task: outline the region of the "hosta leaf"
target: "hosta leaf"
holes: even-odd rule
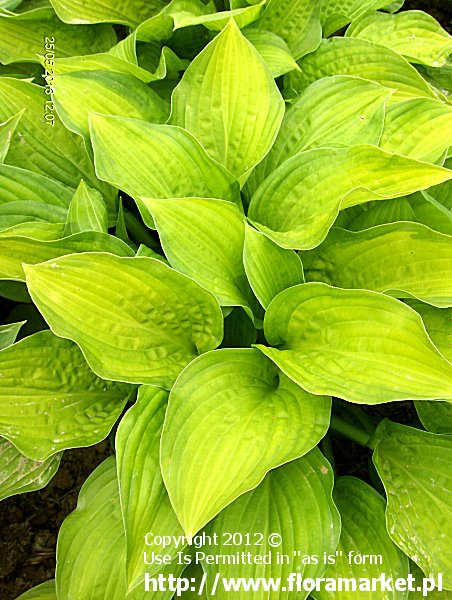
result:
[[[401,221],[411,221],[424,224],[432,229],[452,236],[452,213],[436,201],[425,192],[418,192],[409,196],[393,199],[383,202],[378,201],[356,206],[341,212],[335,225],[354,231],[358,231],[379,225]]]
[[[7,230],[0,236],[0,279],[8,280],[25,281],[24,264],[37,264],[57,257],[80,252],[108,252],[122,256],[133,256],[133,251],[121,240],[107,234],[92,231],[75,234],[59,240],[41,240],[15,235],[13,230],[9,236],[11,230]]]
[[[214,199],[185,198],[173,200],[161,200],[141,199],[138,204],[140,208],[143,205],[150,210],[154,219],[163,249],[170,263],[174,268],[190,277],[214,294],[221,306],[243,306],[250,311],[257,310],[256,302],[246,276],[242,260],[245,234],[245,226],[244,217],[235,205],[229,202]],[[146,223],[146,211],[141,211]]]
[[[393,540],[423,571],[428,576],[435,576],[439,573],[443,573],[445,587],[449,589],[452,585],[451,575],[452,555],[449,541],[452,531],[452,514],[451,507],[452,487],[451,474],[449,466],[452,459],[452,440],[450,436],[436,435],[385,420],[378,427],[375,440],[376,444],[373,459],[379,475],[384,485],[388,501],[386,516],[388,532]],[[426,510],[426,501],[430,506],[431,510]]]
[[[23,226],[32,223],[44,225],[50,225],[64,228],[63,224],[66,219],[68,209],[42,202],[24,201],[11,201],[0,205],[0,232],[17,225]],[[62,237],[63,231],[58,237]]]
[[[43,118],[45,102],[50,99],[43,88],[29,82],[5,77],[0,77],[0,119],[4,120],[16,114],[25,107],[25,110],[18,124],[6,158],[7,163],[44,175],[60,182],[75,191],[81,179],[101,192],[108,206],[110,219],[115,215],[114,200],[114,191],[108,186],[97,179],[82,140],[78,136],[66,130],[57,120],[54,127],[46,125]]]
[[[434,93],[416,70],[403,57],[386,47],[360,39],[336,37],[328,40],[324,40],[317,51],[304,58],[299,62],[302,72],[296,76],[298,88],[303,89],[315,80],[332,75],[349,75],[369,79],[395,90],[392,100],[398,101],[414,97],[425,97],[436,98]]]
[[[179,29],[185,27],[200,25],[204,25],[207,29],[214,31],[221,31],[232,17],[239,28],[243,28],[252,23],[261,15],[263,8],[266,4],[266,0],[262,0],[254,5],[242,7],[228,11],[212,12],[212,5],[208,6],[204,6],[195,0],[189,3],[185,0],[178,2],[171,2],[165,13],[171,15],[174,21],[174,28]]]
[[[200,356],[184,370],[171,391],[162,437],[161,454],[162,473],[172,504],[188,536],[192,535],[240,495],[256,486],[269,470],[306,453],[313,448],[324,435],[329,426],[330,398],[311,396],[286,377],[265,357],[255,349],[223,349]]]
[[[417,565],[411,561],[410,564],[410,571],[413,576],[415,580],[414,586],[416,587],[416,591],[410,591],[408,595],[408,600],[419,600],[426,597],[422,590],[423,580],[425,579],[425,575],[421,569]],[[452,591],[445,590],[439,591],[437,588],[427,593],[428,600],[452,600]]]
[[[0,350],[1,350],[11,345],[15,342],[17,336],[22,326],[24,325],[25,321],[14,323],[10,323],[0,326]]]
[[[266,309],[273,298],[279,293],[285,289],[304,282],[303,266],[298,255],[294,251],[281,248],[264,235],[247,225],[245,233],[245,242],[243,256],[245,270],[252,289],[262,306]]]
[[[447,96],[449,96],[452,91],[451,72],[452,74],[452,65],[450,62],[441,67],[429,67],[421,65],[416,65],[417,69],[425,79],[439,91]]]
[[[0,62],[7,64],[18,61],[39,62],[41,56],[49,52],[49,57],[53,59],[55,47],[60,57],[90,53],[106,52],[116,41],[116,36],[112,27],[107,25],[73,27],[61,22],[51,7],[43,7],[20,14],[10,15],[0,14]],[[49,39],[54,39],[57,46],[53,46]]]
[[[115,457],[109,457],[88,477],[80,492],[77,507],[64,521],[59,532],[57,547],[57,566],[56,581],[58,597],[71,598],[82,598],[86,600],[169,600],[174,592],[146,593],[141,585],[128,592],[126,577],[126,546],[123,521],[122,520]],[[182,572],[182,567],[170,565],[171,572],[177,577]]]
[[[65,126],[70,130],[81,135],[89,144],[89,130],[88,117],[90,113],[97,113],[142,119],[144,121],[159,123],[166,121],[169,111],[159,96],[144,83],[132,75],[107,71],[97,71],[91,70],[55,75],[53,81],[54,92],[53,97],[58,114]]]
[[[299,68],[288,47],[282,38],[272,32],[249,27],[242,32],[253,45],[259,53],[266,63],[273,77],[275,78],[285,74],[293,70],[298,70]]]
[[[160,470],[160,437],[165,415],[168,393],[156,387],[141,386],[139,393],[138,400],[121,421],[116,437],[116,447],[118,466],[118,475],[127,549],[127,578],[130,586],[135,585],[143,576],[145,572],[152,574],[160,567],[143,564],[143,552],[162,554],[170,554],[171,549],[175,559],[176,552],[174,548],[165,547],[155,542],[151,547],[144,544],[145,534],[152,531],[153,539],[157,542],[158,536],[183,536],[183,530],[172,507],[166,490],[164,486]]]
[[[16,115],[11,117],[4,122],[0,124],[0,165],[3,164],[10,147],[11,140],[16,129],[18,123],[22,115],[22,111]]]
[[[75,344],[58,338],[48,331],[42,331],[22,340],[0,352],[0,368],[2,384],[0,392],[0,433],[17,447],[19,451],[29,458],[42,461],[59,451],[68,448],[89,446],[105,438],[124,407],[128,392],[127,386],[106,382],[96,377],[86,364],[82,354]]]
[[[208,600],[207,589],[205,588],[200,591],[201,582],[204,572],[202,568],[201,564],[197,563],[194,560],[183,572],[182,577],[186,578],[190,578],[192,584],[187,590],[182,592],[181,597],[184,600]]]
[[[238,187],[233,177],[225,169],[208,157],[201,145],[187,132],[177,127],[166,125],[155,125],[135,119],[90,115],[90,126],[95,158],[96,171],[100,177],[125,191],[134,197],[145,196],[157,198],[200,197],[222,198],[228,200],[238,200]],[[121,145],[117,144],[117,139],[121,139]]]
[[[214,297],[203,288],[187,277],[174,271],[158,260],[144,257],[127,259],[99,253],[65,256],[40,265],[26,267],[28,289],[34,301],[55,333],[73,340],[80,346],[91,368],[102,377],[134,383],[148,383],[170,388],[179,373],[196,355],[218,347],[222,337],[222,313]]]
[[[60,213],[65,215],[73,194],[74,190],[50,178],[28,170],[4,164],[0,164],[0,206],[10,202],[22,202],[29,201],[42,204],[42,210],[54,210],[57,206],[65,209]]]
[[[410,301],[409,305],[420,314],[429,336],[443,355],[452,363],[452,309],[439,309],[417,301]],[[441,402],[442,401],[422,402],[418,401],[415,405],[420,421],[427,430],[433,433],[443,433],[452,434],[452,403],[447,401]]]
[[[0,237],[2,238],[14,236],[24,237],[42,241],[57,240],[64,236],[64,223],[53,223],[36,221],[38,222],[26,222],[15,224],[0,232]]]
[[[193,60],[173,93],[171,122],[188,130],[200,141],[210,156],[225,166],[236,177],[244,181],[252,168],[265,156],[275,139],[284,111],[284,102],[267,67],[255,48],[241,33],[232,19],[222,32]]]
[[[311,393],[333,395],[352,402],[371,404],[407,399],[434,399],[444,397],[452,398],[452,365],[442,356],[426,334],[423,324],[418,314],[398,300],[375,292],[334,288],[322,283],[308,283],[293,287],[279,294],[271,303],[266,314],[264,325],[266,339],[273,347],[258,346],[287,375]]]
[[[257,22],[257,28],[270,31],[281,37],[288,45],[294,57],[297,59],[317,49],[320,43],[322,35],[320,20],[320,0],[290,0],[285,2],[284,0],[268,0],[266,9],[262,18]]]
[[[57,471],[61,458],[61,453],[53,455],[44,461],[35,461],[27,458],[22,454],[6,439],[0,438],[0,501],[14,495],[37,490],[45,487]]]
[[[368,13],[353,23],[347,30],[346,35],[374,42],[388,47],[415,63],[420,63],[435,67],[443,66],[452,51],[452,38],[431,15],[419,10],[412,10],[393,15],[379,12]]]
[[[117,221],[115,229],[115,236],[122,240],[126,243],[135,251],[137,247],[130,239],[128,233],[124,215],[124,212],[122,199],[121,197],[119,201],[118,216]]]
[[[303,578],[320,577],[326,568],[322,562],[307,564],[303,556],[314,556],[323,557],[323,553],[329,554],[335,552],[340,532],[340,518],[331,497],[333,477],[330,465],[317,449],[304,456],[270,472],[256,489],[242,496],[229,506],[207,527],[206,532],[211,535],[217,533],[220,541],[219,545],[206,545],[205,552],[218,554],[230,558],[238,551],[262,555],[271,554],[271,565],[228,564],[220,566],[203,563],[203,567],[208,576],[208,581],[212,582],[217,573],[226,578],[234,577],[255,578],[281,578],[281,582],[287,582],[291,573],[300,573]],[[278,591],[265,591],[261,588],[251,594],[257,600],[287,600],[294,597],[303,600],[308,596],[308,592],[293,592],[287,585]],[[223,533],[232,531],[242,534],[244,541],[248,533],[252,541],[262,540],[262,545],[256,547],[243,545],[237,546],[223,544],[228,539]],[[220,600],[227,600],[231,593],[219,586],[216,595]],[[290,557],[288,564],[280,565],[276,557],[278,551]],[[282,542],[278,549],[271,546],[272,534],[280,535]],[[247,600],[251,593],[242,591],[232,595],[241,600]]]
[[[108,53],[61,58],[56,57],[53,66],[54,74],[64,74],[85,71],[103,71],[121,73],[135,77],[141,81],[148,83],[165,76],[165,73],[160,73],[158,77],[138,65],[138,60],[136,54],[135,44],[134,42],[132,56],[119,55],[113,54],[113,49]]]
[[[452,403],[448,401],[419,402],[415,402],[416,411],[421,422],[425,429],[433,433],[444,434],[452,434]]]
[[[3,9],[10,11],[13,11],[21,4],[22,0],[0,0],[0,8]]]
[[[33,588],[22,594],[16,600],[58,600],[56,595],[55,582],[54,580],[49,580]]]
[[[323,0],[321,4],[321,19],[323,27],[323,36],[327,37],[353,21],[365,12],[371,10],[373,11],[384,7],[389,4],[388,0]]]
[[[385,514],[386,504],[382,496],[366,483],[354,477],[341,477],[336,481],[333,498],[341,516],[341,535],[337,551],[335,563],[327,568],[325,577],[337,580],[342,577],[355,579],[361,581],[367,578],[378,580],[382,572],[388,577],[396,578],[408,578],[409,568],[408,559],[393,542],[386,531]],[[324,589],[314,592],[314,597],[319,600],[348,600],[361,598],[364,594],[362,591],[351,591],[329,592]],[[367,562],[356,564],[350,562],[349,553],[356,555],[378,556],[382,564]],[[384,592],[385,600],[406,600],[406,592]],[[372,593],[365,594],[370,600],[381,600],[383,593],[379,590]]]
[[[101,194],[96,190],[87,186],[82,179],[70,203],[64,230],[66,236],[82,232],[91,231],[95,231],[103,233],[107,233],[108,229],[108,220],[107,209]]]
[[[361,145],[343,149],[321,148],[300,153],[287,160],[264,181],[253,196],[248,216],[259,229],[280,245],[287,248],[310,249],[318,245],[325,237],[341,209],[373,200],[382,200],[402,196],[452,178],[452,171],[408,158],[392,154],[370,145]]]
[[[308,87],[285,115],[275,143],[269,153],[254,170],[247,184],[247,190],[254,192],[258,185],[273,171],[287,159],[302,151],[322,146],[339,147],[347,147],[360,143],[379,144],[383,128],[386,104],[393,91],[373,82],[359,78],[339,75],[325,78],[315,82]]]
[[[393,104],[387,109],[382,137],[379,145],[386,150],[427,162],[438,162],[451,144],[452,134],[452,106],[427,98],[419,98]]]
[[[383,7],[384,12],[394,13],[398,11],[404,6],[405,0],[393,0],[393,1],[387,4]]]
[[[324,242],[314,250],[301,254],[306,274],[307,281],[322,281],[342,288],[368,289],[385,293],[398,298],[414,297],[438,307],[452,306],[452,238],[428,228],[418,223],[398,222],[375,227],[359,232],[353,232],[337,228],[333,228]]]
[[[79,25],[81,23],[91,24],[96,23],[117,23],[127,25],[134,27],[159,12],[164,6],[164,2],[160,0],[140,0],[132,2],[125,0],[108,0],[104,1],[96,0],[50,0],[57,14],[62,21]]]

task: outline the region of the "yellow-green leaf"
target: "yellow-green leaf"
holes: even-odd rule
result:
[[[452,171],[430,164],[392,154],[370,145],[358,145],[343,149],[320,148],[303,152],[287,160],[268,176],[254,194],[249,209],[249,218],[255,226],[282,247],[305,250],[313,248],[323,241],[340,210],[369,201],[390,199],[424,189],[432,185],[452,179]]]
[[[96,170],[99,177],[113,184],[134,197],[142,196],[154,198],[208,197],[239,201],[238,185],[230,173],[207,155],[204,149],[192,135],[179,127],[151,124],[140,120],[120,117],[90,115],[91,137],[94,151]],[[121,139],[121,144],[116,143]]]
[[[15,495],[38,490],[46,486],[58,469],[62,454],[60,453],[54,455],[43,461],[37,461],[29,459],[22,454],[6,439],[0,437],[0,500],[2,500]]]
[[[157,543],[161,536],[174,536],[178,538],[184,535],[183,530],[172,507],[162,479],[160,468],[160,439],[167,403],[168,393],[156,387],[140,386],[138,399],[122,419],[117,432],[115,444],[122,511],[125,526],[127,574],[128,583],[131,588],[142,580],[145,573],[154,574],[161,566],[154,564],[145,564],[143,558],[144,551],[150,556],[154,553],[158,555],[171,554],[176,558],[176,550],[174,545],[165,547],[162,543]],[[145,545],[145,537],[148,533],[152,534],[152,546]],[[181,550],[185,544],[177,549]]]
[[[340,534],[340,517],[331,497],[333,474],[329,463],[318,450],[314,449],[307,455],[269,472],[260,485],[254,490],[242,496],[224,510],[219,515],[205,530],[208,535],[218,534],[218,545],[208,542],[204,551],[208,554],[218,554],[225,557],[225,564],[214,565],[205,560],[202,564],[210,583],[217,577],[223,577],[228,581],[232,578],[257,579],[261,577],[265,580],[281,578],[281,588],[266,592],[263,586],[252,592],[242,589],[236,593],[232,593],[219,584],[216,595],[219,600],[227,600],[232,597],[242,600],[247,600],[251,597],[256,600],[303,600],[309,595],[308,591],[296,592],[289,582],[294,582],[299,574],[303,579],[322,577],[326,567],[323,560],[324,555],[334,554]],[[253,564],[254,555],[270,556],[271,564]],[[247,561],[234,561],[237,552],[251,553],[250,565]],[[228,544],[227,531],[239,534],[233,540],[241,537],[242,542],[238,544]],[[278,555],[288,556],[288,560],[277,560]],[[317,561],[305,558],[317,556]],[[248,538],[252,543],[247,545]]]
[[[225,507],[242,494],[258,485],[269,470],[305,454],[314,447],[325,434],[329,424],[331,400],[325,397],[312,397],[285,376],[265,357],[255,349],[243,349],[224,349],[205,354],[194,361],[182,372],[171,392],[161,441],[161,461],[163,477],[173,506],[188,537],[194,534]]]
[[[236,177],[244,182],[251,170],[268,152],[277,134],[284,112],[284,102],[267,66],[255,48],[242,34],[232,19],[221,33],[193,60],[173,93],[171,122],[188,130],[199,140],[211,157],[223,165]]]
[[[369,79],[387,87],[395,90],[392,101],[398,101],[414,97],[421,97],[436,98],[435,94],[414,67],[400,55],[386,47],[378,44],[355,38],[348,38],[337,37],[323,41],[317,51],[303,58],[300,62],[301,74],[297,73],[296,78],[297,89],[303,89],[315,80],[332,75],[349,75]]]
[[[382,136],[379,144],[383,149],[423,161],[435,163],[442,160],[451,144],[452,136],[452,106],[443,103],[436,100],[424,98],[406,100],[392,105],[387,108]]]
[[[379,144],[384,124],[386,104],[394,91],[376,83],[356,77],[339,75],[324,78],[311,84],[300,96],[284,117],[276,140],[268,155],[256,166],[247,183],[246,188],[247,193],[252,195],[262,181],[283,162],[301,151],[319,147],[347,147],[357,144]]]
[[[317,49],[320,43],[322,35],[320,19],[320,0],[268,0],[266,9],[263,15],[256,24],[257,28],[270,31],[278,35],[287,43],[294,57],[297,59]]]
[[[75,344],[57,337],[49,331],[41,331],[0,351],[0,369],[2,385],[0,391],[0,434],[14,444],[27,458],[42,461],[64,449],[92,445],[105,438],[124,407],[130,390],[127,386],[100,380],[89,368],[82,354]]]
[[[324,575],[326,579],[338,581],[342,578],[356,579],[364,587],[366,580],[378,580],[382,573],[387,577],[407,579],[409,571],[409,563],[407,557],[393,542],[386,531],[385,513],[386,503],[382,496],[366,483],[354,477],[341,477],[336,481],[333,496],[334,501],[341,515],[341,535],[335,557],[335,563],[328,567]],[[328,591],[323,584],[320,591],[315,591],[313,595],[318,600],[360,600],[364,594],[370,600],[380,600],[383,593],[385,600],[406,600],[406,591],[383,592],[378,589],[374,592],[354,591],[346,589],[339,591]],[[360,560],[364,555],[368,558]]]
[[[255,294],[262,306],[266,309],[273,298],[279,293],[285,289],[304,282],[303,266],[298,255],[294,251],[281,248],[264,235],[247,224],[245,232],[245,243],[243,253],[243,258],[246,275]]]
[[[394,14],[387,14],[380,12],[367,13],[351,25],[346,32],[347,36],[366,40],[386,46],[406,58],[411,62],[423,64],[434,67],[439,67],[445,64],[452,51],[452,36],[445,31],[434,17],[420,10],[412,10]]]
[[[421,399],[452,398],[452,365],[440,353],[426,333],[422,320],[416,312],[398,300],[375,292],[360,290],[347,290],[331,287],[323,283],[308,283],[290,288],[281,293],[272,301],[265,316],[264,329],[266,338],[271,347],[259,345],[259,349],[275,362],[283,372],[311,393],[336,396],[355,403],[375,404],[406,399]]]
[[[20,14],[0,14],[0,62],[7,64],[15,62],[40,62],[41,57],[47,55],[49,62],[53,60],[56,53],[61,57],[102,52],[109,50],[116,42],[116,36],[112,27],[107,25],[81,26],[74,27],[61,22],[51,7],[43,7]]]
[[[152,213],[164,252],[170,263],[174,268],[192,278],[215,295],[221,306],[243,306],[252,315],[257,309],[257,304],[247,279],[243,264],[243,251],[245,235],[245,224],[244,217],[235,204],[221,200],[197,198],[184,198],[172,200],[155,200],[143,198],[139,200],[138,205],[149,209]],[[141,208],[145,223],[147,219],[146,209]]]
[[[393,540],[422,570],[428,576],[436,577],[438,573],[443,573],[443,583],[445,588],[452,588],[452,553],[449,541],[452,533],[452,480],[450,466],[452,458],[452,440],[450,436],[433,434],[385,420],[379,426],[375,435],[376,446],[373,457],[376,468],[385,488],[388,502],[386,512],[387,530]]]
[[[156,14],[165,6],[163,0],[134,0],[132,3],[127,0],[50,0],[57,14],[61,20],[67,23],[79,24],[84,23],[88,24],[99,23],[118,23],[135,27],[142,22]]]
[[[108,71],[99,71],[89,70],[56,75],[54,76],[52,85],[54,89],[53,98],[59,117],[68,129],[80,135],[89,143],[89,130],[88,117],[90,113],[99,113],[105,115],[115,115],[125,117],[130,117],[154,123],[161,123],[167,120],[169,109],[160,97],[144,83],[132,75]]]
[[[28,289],[35,303],[56,335],[74,340],[81,348],[92,369],[103,378],[136,383],[148,383],[170,388],[181,370],[197,355],[217,347],[222,339],[223,319],[219,305],[212,294],[187,277],[173,270],[158,260],[145,257],[121,258],[105,253],[87,253],[62,257],[38,265],[25,267]]]
[[[382,292],[397,298],[414,297],[438,307],[452,306],[452,237],[440,233],[418,223],[398,222],[370,228],[359,232],[353,232],[337,228],[332,229],[324,242],[314,250],[302,254],[307,281],[322,281],[342,288],[367,289]]]

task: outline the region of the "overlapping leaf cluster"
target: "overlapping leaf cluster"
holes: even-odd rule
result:
[[[115,429],[115,453],[90,476],[81,492],[78,507],[64,522],[58,539],[56,579],[24,594],[21,599],[132,600],[147,597],[169,599],[172,592],[144,593],[144,572],[182,574],[175,547],[152,550],[171,554],[175,562],[162,568],[143,564],[144,534],[190,536],[200,532],[263,533],[261,553],[277,551],[268,544],[268,533],[282,534],[280,551],[296,558],[290,565],[201,565],[208,575],[285,577],[293,571],[308,577],[379,576],[376,565],[310,564],[302,556],[353,552],[383,556],[385,574],[404,578],[417,564],[426,575],[444,573],[444,586],[452,590],[451,517],[452,392],[451,315],[452,293],[452,175],[451,38],[431,16],[418,11],[397,12],[404,2],[320,0],[140,1],[2,0],[0,12],[0,293],[9,309],[0,328],[0,498],[43,487],[56,472],[63,450],[97,443]],[[387,497],[357,478],[334,478],[332,466],[317,447],[327,452],[334,433],[347,434],[374,450],[373,460]],[[383,420],[379,426],[353,404],[369,405],[414,400],[423,429]],[[225,555],[238,549],[214,545],[203,550]],[[324,592],[317,599],[358,597]],[[290,592],[281,590],[264,598],[291,598]],[[406,600],[407,592],[395,592],[387,598]],[[189,573],[199,578],[200,565]]]

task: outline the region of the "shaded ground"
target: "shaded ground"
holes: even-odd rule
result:
[[[11,497],[0,503],[0,529],[1,533],[0,550],[0,599],[5,600],[15,600],[21,593],[38,584],[54,577],[55,567],[55,550],[58,531],[63,520],[75,507],[80,488],[88,476],[111,452],[111,447],[107,440],[89,448],[66,451],[64,455],[58,472],[47,487],[39,491]]]

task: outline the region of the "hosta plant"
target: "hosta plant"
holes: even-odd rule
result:
[[[90,475],[58,535],[56,577],[21,595],[20,600],[167,600],[173,596],[304,600],[310,590],[277,589],[231,592],[211,584],[222,578],[356,577],[433,578],[452,591],[452,343],[452,195],[451,37],[431,15],[385,0],[196,0],[148,1],[2,0],[0,4],[0,289],[3,304],[0,336],[0,499],[41,488],[54,477],[65,450],[93,445],[109,437],[113,454]],[[402,600],[420,597],[419,591],[340,592],[313,590],[316,600],[359,598]],[[353,463],[335,470],[335,454],[349,437],[374,461],[356,477]],[[196,582],[196,590],[146,589],[148,579],[173,576]],[[266,563],[231,560],[242,551],[269,558]],[[350,560],[352,555],[381,557],[382,563]],[[447,598],[448,591],[431,591],[431,598]]]

